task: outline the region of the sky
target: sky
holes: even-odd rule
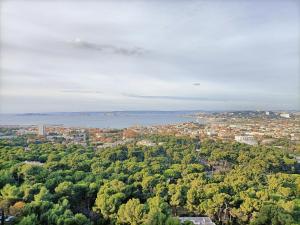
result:
[[[199,1],[118,0],[102,1],[83,0],[71,1],[35,1],[8,0],[0,2],[0,57],[0,113],[92,111],[134,110],[299,110],[300,70],[300,34],[300,8],[299,1],[278,1],[274,0],[256,1]]]

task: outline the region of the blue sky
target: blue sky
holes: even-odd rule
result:
[[[262,110],[283,109],[299,109],[299,28],[300,14],[298,1],[158,1],[139,1],[135,0],[119,1],[1,1],[1,68],[0,112],[14,112],[96,111],[123,110],[229,110],[258,109]]]

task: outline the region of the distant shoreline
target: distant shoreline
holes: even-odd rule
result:
[[[135,126],[150,126],[174,124],[178,123],[189,122],[195,122],[196,118],[187,115],[192,113],[192,111],[163,111],[165,112],[157,111],[145,111],[141,112],[133,111],[126,111],[122,112],[118,111],[116,112],[107,112],[85,113],[62,113],[40,114],[5,114],[0,116],[0,126],[14,125],[17,126],[35,126],[39,124],[43,124],[47,125],[52,126],[58,125],[66,127],[91,128],[99,128],[118,129],[130,127]]]
[[[74,114],[100,114],[121,113],[139,113],[137,114],[144,113],[217,113],[244,112],[261,112],[265,111],[280,112],[286,112],[295,113],[300,112],[300,108],[299,110],[295,109],[281,109],[267,110],[269,109],[263,110],[254,110],[256,109],[250,110],[244,110],[240,109],[232,110],[206,110],[200,109],[202,110],[118,110],[98,111],[81,111],[61,112],[57,111],[53,112],[37,112],[17,113],[10,112],[8,113],[0,113],[0,117],[2,115],[16,115],[27,116],[38,115],[42,116],[53,115]]]

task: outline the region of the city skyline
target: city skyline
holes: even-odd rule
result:
[[[1,16],[0,113],[108,111],[145,110],[279,110],[299,110],[299,5],[296,1],[228,2],[214,1],[210,2],[194,1],[187,2],[175,1],[130,1],[46,2],[3,1],[1,5]]]

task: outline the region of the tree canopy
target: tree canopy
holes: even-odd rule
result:
[[[202,140],[200,151],[196,151],[195,141],[190,138],[152,135],[145,137],[155,144],[154,146],[141,146],[134,143],[100,150],[96,150],[78,145],[68,145],[44,143],[30,144],[30,151],[25,151],[18,141],[13,144],[0,139],[0,208],[5,209],[5,214],[16,216],[15,224],[24,225],[39,225],[43,224],[54,225],[81,225],[124,224],[137,225],[179,225],[178,216],[208,216],[217,224],[251,224],[255,225],[270,224],[274,225],[299,224],[300,212],[300,184],[299,165],[289,154],[278,148],[271,146],[250,146],[233,142],[226,142],[207,140]]]

